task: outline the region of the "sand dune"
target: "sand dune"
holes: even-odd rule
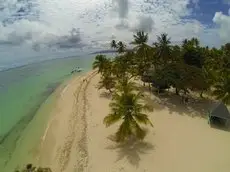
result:
[[[125,145],[118,145],[107,138],[116,131],[117,125],[107,128],[102,123],[104,116],[109,113],[109,106],[110,98],[105,94],[105,90],[98,91],[96,87],[100,77],[91,73],[78,77],[70,81],[68,85],[60,94],[47,130],[42,146],[40,160],[40,165],[50,166],[56,172],[79,172],[83,171],[88,172],[117,172],[121,171],[128,172],[153,172],[151,171],[163,172],[230,172],[230,132],[216,129],[210,128],[205,117],[205,107],[207,103],[195,102],[187,107],[181,105],[179,99],[175,97],[170,100],[166,97],[160,99],[146,92],[145,101],[154,106],[154,111],[148,113],[150,118],[154,124],[154,128],[148,128],[148,134],[144,142],[136,143],[129,143]],[[83,78],[87,78],[87,82],[83,82]]]

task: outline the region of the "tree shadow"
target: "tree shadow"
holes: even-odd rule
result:
[[[174,93],[168,92],[168,93],[163,95],[159,94],[155,94],[155,96],[159,98],[161,101],[160,103],[168,108],[169,112],[171,113],[175,112],[181,115],[187,115],[193,118],[194,117],[207,118],[208,116],[208,111],[212,108],[215,101],[210,99],[204,98],[198,98],[190,95],[186,96],[188,97],[188,101],[185,105],[182,100],[182,97]]]
[[[159,94],[153,89],[149,90],[148,86],[145,87],[139,84],[138,89],[144,93],[142,94],[149,94],[143,97],[146,97],[144,98],[145,102],[148,102],[148,104],[152,104],[154,109],[159,111],[164,109],[167,108],[171,114],[175,112],[181,115],[187,115],[191,117],[196,117],[207,118],[208,112],[212,108],[215,103],[215,101],[207,98],[201,98],[190,95],[186,96],[188,97],[188,101],[186,104],[182,102],[182,97],[172,92],[168,91]]]
[[[147,86],[149,85],[145,86],[144,86],[138,83],[135,83],[135,87],[140,91],[144,93],[149,92],[153,91],[152,90],[151,87]]]
[[[229,123],[225,125],[220,125],[210,124],[209,122],[210,127],[217,130],[221,130],[226,132],[230,132],[230,123]]]
[[[161,104],[160,105],[160,100],[154,99],[148,94],[152,94],[152,90],[148,87],[150,86],[144,86],[137,83],[136,82],[135,86],[137,89],[137,90],[142,92],[142,98],[141,98],[143,103],[148,106],[148,111],[151,112],[155,110],[161,110],[165,107]]]
[[[118,151],[117,152],[117,157],[116,162],[121,160],[125,158],[127,159],[129,163],[136,167],[138,167],[141,159],[140,155],[143,154],[148,154],[150,150],[151,151],[154,150],[154,146],[150,143],[145,141],[139,141],[135,139],[131,139],[123,143],[114,143],[114,145],[111,145],[107,147],[107,149],[114,150]]]
[[[100,96],[101,98],[112,99],[112,94],[108,92],[104,91],[100,93]]]
[[[153,112],[155,110],[161,110],[165,107],[160,103],[160,100],[155,99],[152,97],[148,95],[143,95],[142,98],[143,103],[146,105],[147,105],[148,109],[149,112]]]

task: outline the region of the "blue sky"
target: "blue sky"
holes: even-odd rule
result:
[[[143,30],[149,33],[149,44],[156,40],[156,35],[166,32],[171,38],[173,42],[180,42],[186,38],[199,37],[201,44],[206,45],[219,47],[220,45],[230,41],[230,17],[228,12],[230,8],[230,0],[77,0],[54,0],[50,1],[46,0],[5,0],[0,3],[0,67],[14,64],[20,62],[32,61],[36,59],[42,59],[65,55],[66,56],[76,53],[93,51],[99,49],[108,49],[110,40],[115,39],[127,42],[131,41],[133,32],[137,30]]]
[[[214,25],[214,22],[213,24],[212,20],[216,12],[221,12],[226,15],[228,15],[228,11],[230,6],[227,3],[227,1],[221,0],[201,0],[197,1],[197,4],[191,3],[188,6],[192,8],[193,9],[193,13],[192,13],[191,17],[198,20],[203,23],[206,24]]]

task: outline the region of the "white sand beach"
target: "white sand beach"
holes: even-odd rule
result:
[[[153,128],[148,128],[148,133],[144,141],[140,143],[130,143],[126,145],[118,145],[107,138],[112,134],[116,132],[117,124],[107,129],[103,123],[103,119],[109,112],[109,106],[110,98],[105,96],[105,90],[98,90],[96,87],[101,76],[90,72],[81,76],[78,76],[70,81],[66,87],[62,90],[57,98],[58,100],[52,112],[51,118],[45,134],[42,139],[41,148],[41,153],[39,160],[41,166],[50,166],[54,172],[79,172],[83,171],[88,172],[154,172],[230,172],[230,132],[211,128],[204,117],[206,108],[205,103],[199,102],[195,102],[185,108],[180,102],[178,98],[172,99],[165,97],[160,99],[146,92],[145,101],[153,105],[154,110],[148,114],[154,126]],[[87,82],[82,80],[87,78]]]

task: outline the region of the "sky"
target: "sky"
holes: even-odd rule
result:
[[[158,34],[167,33],[171,38],[172,42],[179,43],[186,38],[196,37],[200,39],[201,44],[205,45],[218,47],[222,44],[230,42],[230,0],[0,0],[0,69],[8,65],[19,64],[36,60],[56,57],[69,56],[85,52],[90,52],[100,49],[108,49],[111,39],[121,40],[128,43],[132,40],[132,34],[138,30],[143,30],[149,34],[149,43],[154,42]]]

